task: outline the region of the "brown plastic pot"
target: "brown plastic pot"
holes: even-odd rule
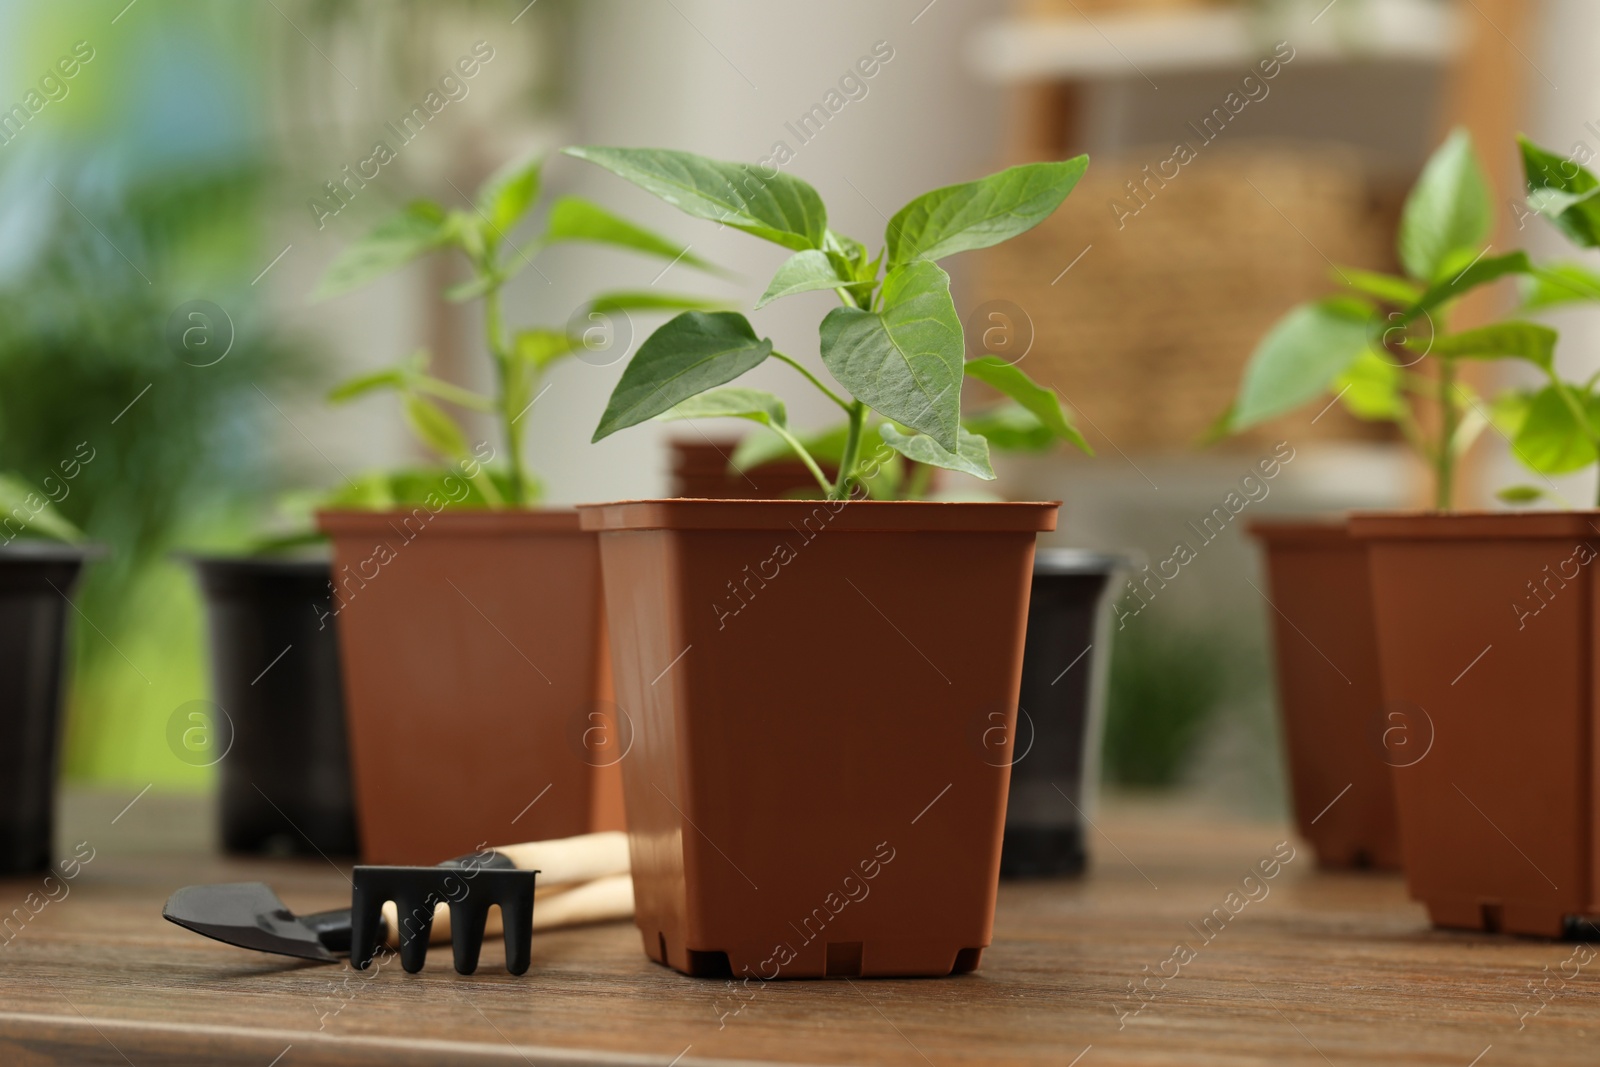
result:
[[[1383,702],[1366,544],[1351,536],[1346,522],[1262,522],[1248,527],[1265,549],[1281,717],[1297,831],[1312,844],[1321,867],[1400,869],[1401,851],[1390,763],[1395,756],[1383,746]]]
[[[1036,532],[1053,529],[1058,504],[669,500],[581,507],[585,529],[599,530],[618,699],[634,725],[632,752],[623,762],[638,926],[648,956],[687,974],[774,977],[940,975],[973,970],[990,942]],[[997,751],[989,729],[1004,731]]]
[[[1600,536],[1600,512],[1567,513],[1381,514],[1353,516],[1351,532],[1368,543],[1388,720],[1406,735],[1409,756],[1393,769],[1408,887],[1438,926],[1559,936],[1570,917],[1600,913],[1596,892],[1595,745],[1597,628],[1594,559]]]
[[[425,864],[468,853],[484,845],[551,838],[622,827],[620,776],[604,643],[597,538],[580,530],[576,511],[443,510],[319,513],[318,524],[334,543],[334,585],[362,854],[368,863]]]

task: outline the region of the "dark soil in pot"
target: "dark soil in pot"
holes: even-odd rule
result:
[[[1561,936],[1571,917],[1599,915],[1596,838],[1596,653],[1600,640],[1596,619],[1596,556],[1600,546],[1600,511],[1568,513],[1371,514],[1352,517],[1351,529],[1369,548],[1387,714],[1405,744],[1393,770],[1408,888],[1438,926]]]
[[[0,549],[0,876],[43,872],[51,862],[55,793],[61,732],[62,676],[67,622],[72,610],[68,599],[89,552],[73,547],[18,541]]]
[[[562,837],[623,827],[620,759],[629,742],[629,724],[617,717],[604,652],[598,540],[580,529],[577,512],[560,510],[433,510],[420,506],[412,510],[320,513],[318,524],[333,540],[335,594],[363,858],[374,864],[430,864],[492,844]]]
[[[1085,813],[1092,802],[1104,709],[1104,670],[1109,658],[1109,635],[1104,608],[1111,577],[1124,562],[1117,556],[1077,550],[1040,548],[1035,557],[1003,849],[1000,869],[1003,877],[1081,874],[1087,861]]]
[[[1398,748],[1385,747],[1384,738],[1399,746],[1399,734],[1384,732],[1393,724],[1385,722],[1377,640],[1366,543],[1351,536],[1346,522],[1256,522],[1249,527],[1264,549],[1279,701],[1296,827],[1313,846],[1320,866],[1398,870],[1402,859],[1390,763],[1406,757]]]
[[[222,845],[228,852],[354,856],[358,848],[335,617],[330,614],[331,565],[324,559],[299,559],[198,557],[191,560],[205,597],[215,701],[226,714],[226,735],[218,735],[227,752],[214,752],[220,775],[220,826]]]
[[[623,761],[638,925],[647,955],[684,973],[758,978],[951,974],[975,969],[991,937],[1010,765],[1008,740],[986,749],[984,735],[998,711],[1007,740],[1014,729],[1035,535],[1054,526],[1055,504],[671,500],[582,507],[585,527],[599,532],[619,702],[636,725],[633,750]]]

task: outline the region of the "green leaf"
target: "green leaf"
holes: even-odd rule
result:
[[[408,370],[404,367],[389,367],[350,378],[336,386],[327,394],[326,399],[331,403],[343,403],[377,390],[386,388],[405,389],[409,376]]]
[[[1600,274],[1576,263],[1557,263],[1534,268],[1531,275],[1524,283],[1522,311],[1527,312],[1578,302],[1600,301]]]
[[[1544,498],[1546,494],[1544,490],[1534,486],[1522,485],[1508,487],[1500,490],[1495,494],[1496,498],[1505,503],[1515,505],[1529,504],[1537,502]]]
[[[1497,396],[1491,404],[1491,422],[1507,439],[1514,439],[1525,424],[1537,394],[1537,390],[1523,389],[1508,389]]]
[[[744,437],[729,459],[729,469],[734,472],[750,471],[767,463],[797,457],[797,452],[788,440],[776,434],[757,431]],[[837,466],[842,460],[848,433],[848,423],[841,422],[825,430],[810,434],[794,435],[810,455],[818,462]]]
[[[1499,256],[1485,256],[1477,258],[1460,268],[1446,274],[1445,279],[1429,287],[1419,301],[1408,310],[1404,318],[1408,321],[1466,293],[1471,290],[1510,274],[1528,274],[1535,269],[1524,251],[1516,251]]]
[[[434,203],[419,201],[413,203],[340,253],[324,275],[312,299],[319,300],[343,293],[396,270],[417,258],[447,243],[455,232],[444,211]]]
[[[795,250],[823,247],[827,213],[819,194],[808,184],[781,171],[768,176],[752,165],[717,161],[688,152],[660,149],[633,149],[590,146],[563,149],[566,154],[595,163],[663,199],[692,216],[719,222]]]
[[[991,354],[966,362],[963,368],[966,375],[987,384],[1003,393],[1021,405],[1040,420],[1052,433],[1090,455],[1094,454],[1088,443],[1068,419],[1054,390],[1039,385],[1017,366]]]
[[[689,312],[682,313],[657,329],[640,348],[622,374],[592,439],[596,442],[617,431],[650,419],[695,395],[735,379],[765,360],[772,351],[771,340],[758,338],[745,316],[734,312]]]
[[[1020,452],[1044,452],[1057,443],[1058,437],[1033,414],[1019,404],[1008,403],[963,416],[962,426],[970,433],[985,437],[992,450]]]
[[[1537,392],[1528,406],[1521,426],[1512,439],[1513,452],[1524,465],[1539,473],[1553,475],[1576,471],[1595,463],[1597,456],[1594,440],[1600,436],[1600,399],[1592,395],[1581,395],[1578,402],[1585,412],[1588,425],[1581,427],[1573,411],[1553,384]]]
[[[318,503],[319,507],[382,510],[402,506],[436,506],[441,501],[449,508],[480,508],[492,506],[511,498],[509,476],[503,471],[480,470],[478,479],[466,479],[458,466],[405,469],[365,473],[325,495]],[[535,502],[542,494],[542,486],[525,474],[530,483],[525,489],[525,502]],[[486,480],[496,492],[496,499],[490,499],[482,489]]]
[[[1346,298],[1335,298],[1298,306],[1283,317],[1257,346],[1245,372],[1230,424],[1235,432],[1292,410],[1323,393],[1367,349],[1372,322],[1366,306]]]
[[[853,282],[853,277],[841,277],[828,253],[812,248],[794,254],[779,268],[765,292],[754,306],[757,310],[779,298],[803,292],[840,288]]]
[[[1015,166],[973,182],[947,186],[921,195],[902,207],[888,223],[886,238],[889,268],[917,260],[937,260],[959,252],[992,246],[1035,227],[1056,210],[1087,170],[1089,157],[1082,155],[1066,161],[1033,163]]]
[[[768,426],[787,428],[786,408],[781,400],[769,392],[745,387],[730,387],[715,390],[690,397],[657,417],[664,421],[717,417],[740,417]]]
[[[572,337],[563,331],[536,328],[517,332],[514,336],[512,350],[520,358],[540,370],[578,350],[582,345],[581,338]]]
[[[1486,241],[1491,226],[1493,209],[1487,177],[1476,157],[1470,135],[1459,127],[1451,134],[1429,160],[1404,204],[1399,231],[1398,250],[1401,263],[1413,278],[1430,282],[1437,280],[1448,255],[1470,247],[1475,253]]]
[[[511,232],[539,196],[542,159],[535,157],[530,159],[516,160],[503,167],[489,178],[478,191],[477,209],[497,234],[503,237]]]
[[[604,315],[618,312],[641,311],[725,310],[728,305],[724,302],[690,295],[651,291],[619,291],[603,294],[593,299],[588,306],[589,312]]]
[[[893,269],[887,274],[881,292],[883,305],[881,313],[846,307],[832,309],[820,326],[822,360],[828,369],[854,396],[884,416],[928,434],[950,453],[957,449],[964,342],[960,320],[950,296],[948,275],[933,262],[922,260]]]
[[[430,395],[468,409],[484,413],[492,413],[495,409],[493,401],[487,397],[444,380],[424,373],[416,373],[410,377],[407,383],[408,387],[416,392]]]
[[[444,299],[454,303],[462,303],[482,296],[490,290],[499,279],[494,274],[477,274],[444,290]]]
[[[1401,368],[1370,349],[1361,354],[1330,386],[1338,395],[1343,406],[1358,418],[1369,421],[1397,421],[1408,413],[1407,403],[1402,393],[1403,377]]]
[[[559,198],[552,206],[542,241],[547,244],[575,241],[582,241],[605,244],[679,262],[703,271],[717,272],[718,268],[688,251],[687,247],[626,220],[587,200],[573,196]]]
[[[1558,333],[1549,327],[1528,322],[1512,321],[1434,338],[1428,348],[1429,354],[1449,358],[1469,358],[1480,359],[1513,358],[1523,359],[1548,371],[1552,365]]]
[[[4,529],[9,536],[19,526],[24,530],[40,536],[68,543],[78,543],[84,540],[83,532],[59,512],[49,498],[16,474],[0,473],[0,519],[4,519]]]
[[[437,405],[413,393],[406,393],[403,402],[403,412],[405,419],[420,440],[428,447],[446,458],[454,460],[467,456],[470,450],[463,432],[458,424]]]
[[[1404,308],[1410,307],[1422,299],[1424,290],[1406,279],[1393,275],[1346,267],[1335,268],[1334,277],[1355,292]]]
[[[890,447],[913,461],[970,474],[985,480],[994,480],[996,476],[990,463],[988,442],[981,436],[959,428],[959,449],[954,452],[947,450],[927,434],[906,435],[890,422],[879,426],[880,435]]]
[[[1579,164],[1535,145],[1525,137],[1519,136],[1518,141],[1522,156],[1529,206],[1552,221],[1570,240],[1581,247],[1600,247],[1600,180]]]

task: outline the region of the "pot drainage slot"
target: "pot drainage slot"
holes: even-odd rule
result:
[[[686,949],[688,974],[694,977],[713,978],[731,978],[734,974],[726,951],[702,951]]]
[[[861,977],[864,943],[858,942],[828,942],[826,948],[825,976],[830,977]]]
[[[1495,903],[1482,903],[1480,907],[1482,929],[1487,932],[1498,933],[1502,931],[1502,905]]]

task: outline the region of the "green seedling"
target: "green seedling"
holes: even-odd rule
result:
[[[1491,420],[1489,408],[1460,377],[1461,361],[1511,358],[1529,362],[1552,377],[1556,331],[1540,324],[1514,319],[1453,333],[1448,324],[1455,306],[1465,294],[1510,275],[1532,276],[1536,270],[1521,250],[1494,255],[1487,243],[1493,219],[1489,183],[1466,131],[1457,130],[1434,152],[1403,206],[1397,249],[1403,276],[1335,266],[1333,275],[1343,292],[1295,307],[1272,328],[1252,354],[1234,404],[1215,427],[1214,435],[1238,432],[1330,394],[1356,417],[1395,424],[1433,472],[1434,507],[1444,512],[1453,507],[1457,461]]]
[[[396,365],[350,379],[332,390],[330,400],[340,404],[380,390],[394,393],[414,434],[432,453],[470,473],[471,494],[463,503],[489,507],[530,506],[538,501],[541,487],[523,457],[525,436],[544,375],[556,363],[584,352],[587,343],[584,329],[534,327],[508,330],[502,308],[502,289],[546,247],[571,241],[611,246],[715,274],[717,269],[679,244],[573,195],[559,198],[551,205],[541,230],[517,243],[509,236],[536,205],[540,194],[541,160],[514,163],[485,181],[469,210],[448,210],[435,202],[415,201],[343,252],[329,268],[316,295],[320,299],[345,293],[440,249],[459,252],[470,270],[467,278],[443,292],[447,301],[482,301],[484,338],[494,369],[494,394],[487,397],[429,374],[427,353],[419,353]],[[605,292],[586,303],[580,323],[618,312],[659,313],[721,306],[713,300],[649,290]],[[340,503],[379,507],[408,501],[415,493],[437,488],[440,472],[409,470],[359,482],[340,494]],[[477,463],[462,423],[443,406],[492,414],[499,424],[504,466],[492,468]]]
[[[987,438],[962,424],[962,382],[969,377],[988,383],[1034,415],[1053,435],[1089,450],[1054,393],[995,355],[967,361],[961,322],[950,294],[950,278],[936,261],[961,252],[996,245],[1039,224],[1058,207],[1088,167],[1088,157],[1014,167],[977,181],[937,189],[912,200],[889,220],[883,248],[873,255],[862,242],[829,229],[825,205],[814,187],[786,173],[669,150],[575,147],[565,152],[599,165],[698,218],[719,222],[791,250],[755,307],[803,292],[832,290],[842,303],[819,322],[821,361],[844,392],[831,387],[757,331],[743,313],[686,311],[655,330],[629,362],[593,435],[596,441],[651,418],[735,417],[769,428],[804,463],[829,499],[845,499],[881,475],[882,463],[862,445],[870,428],[892,452],[921,463],[993,479]],[[767,391],[726,385],[771,358],[786,364],[842,410],[845,422],[833,480],[826,476],[813,449],[838,435],[806,438],[789,427],[784,402]]]

